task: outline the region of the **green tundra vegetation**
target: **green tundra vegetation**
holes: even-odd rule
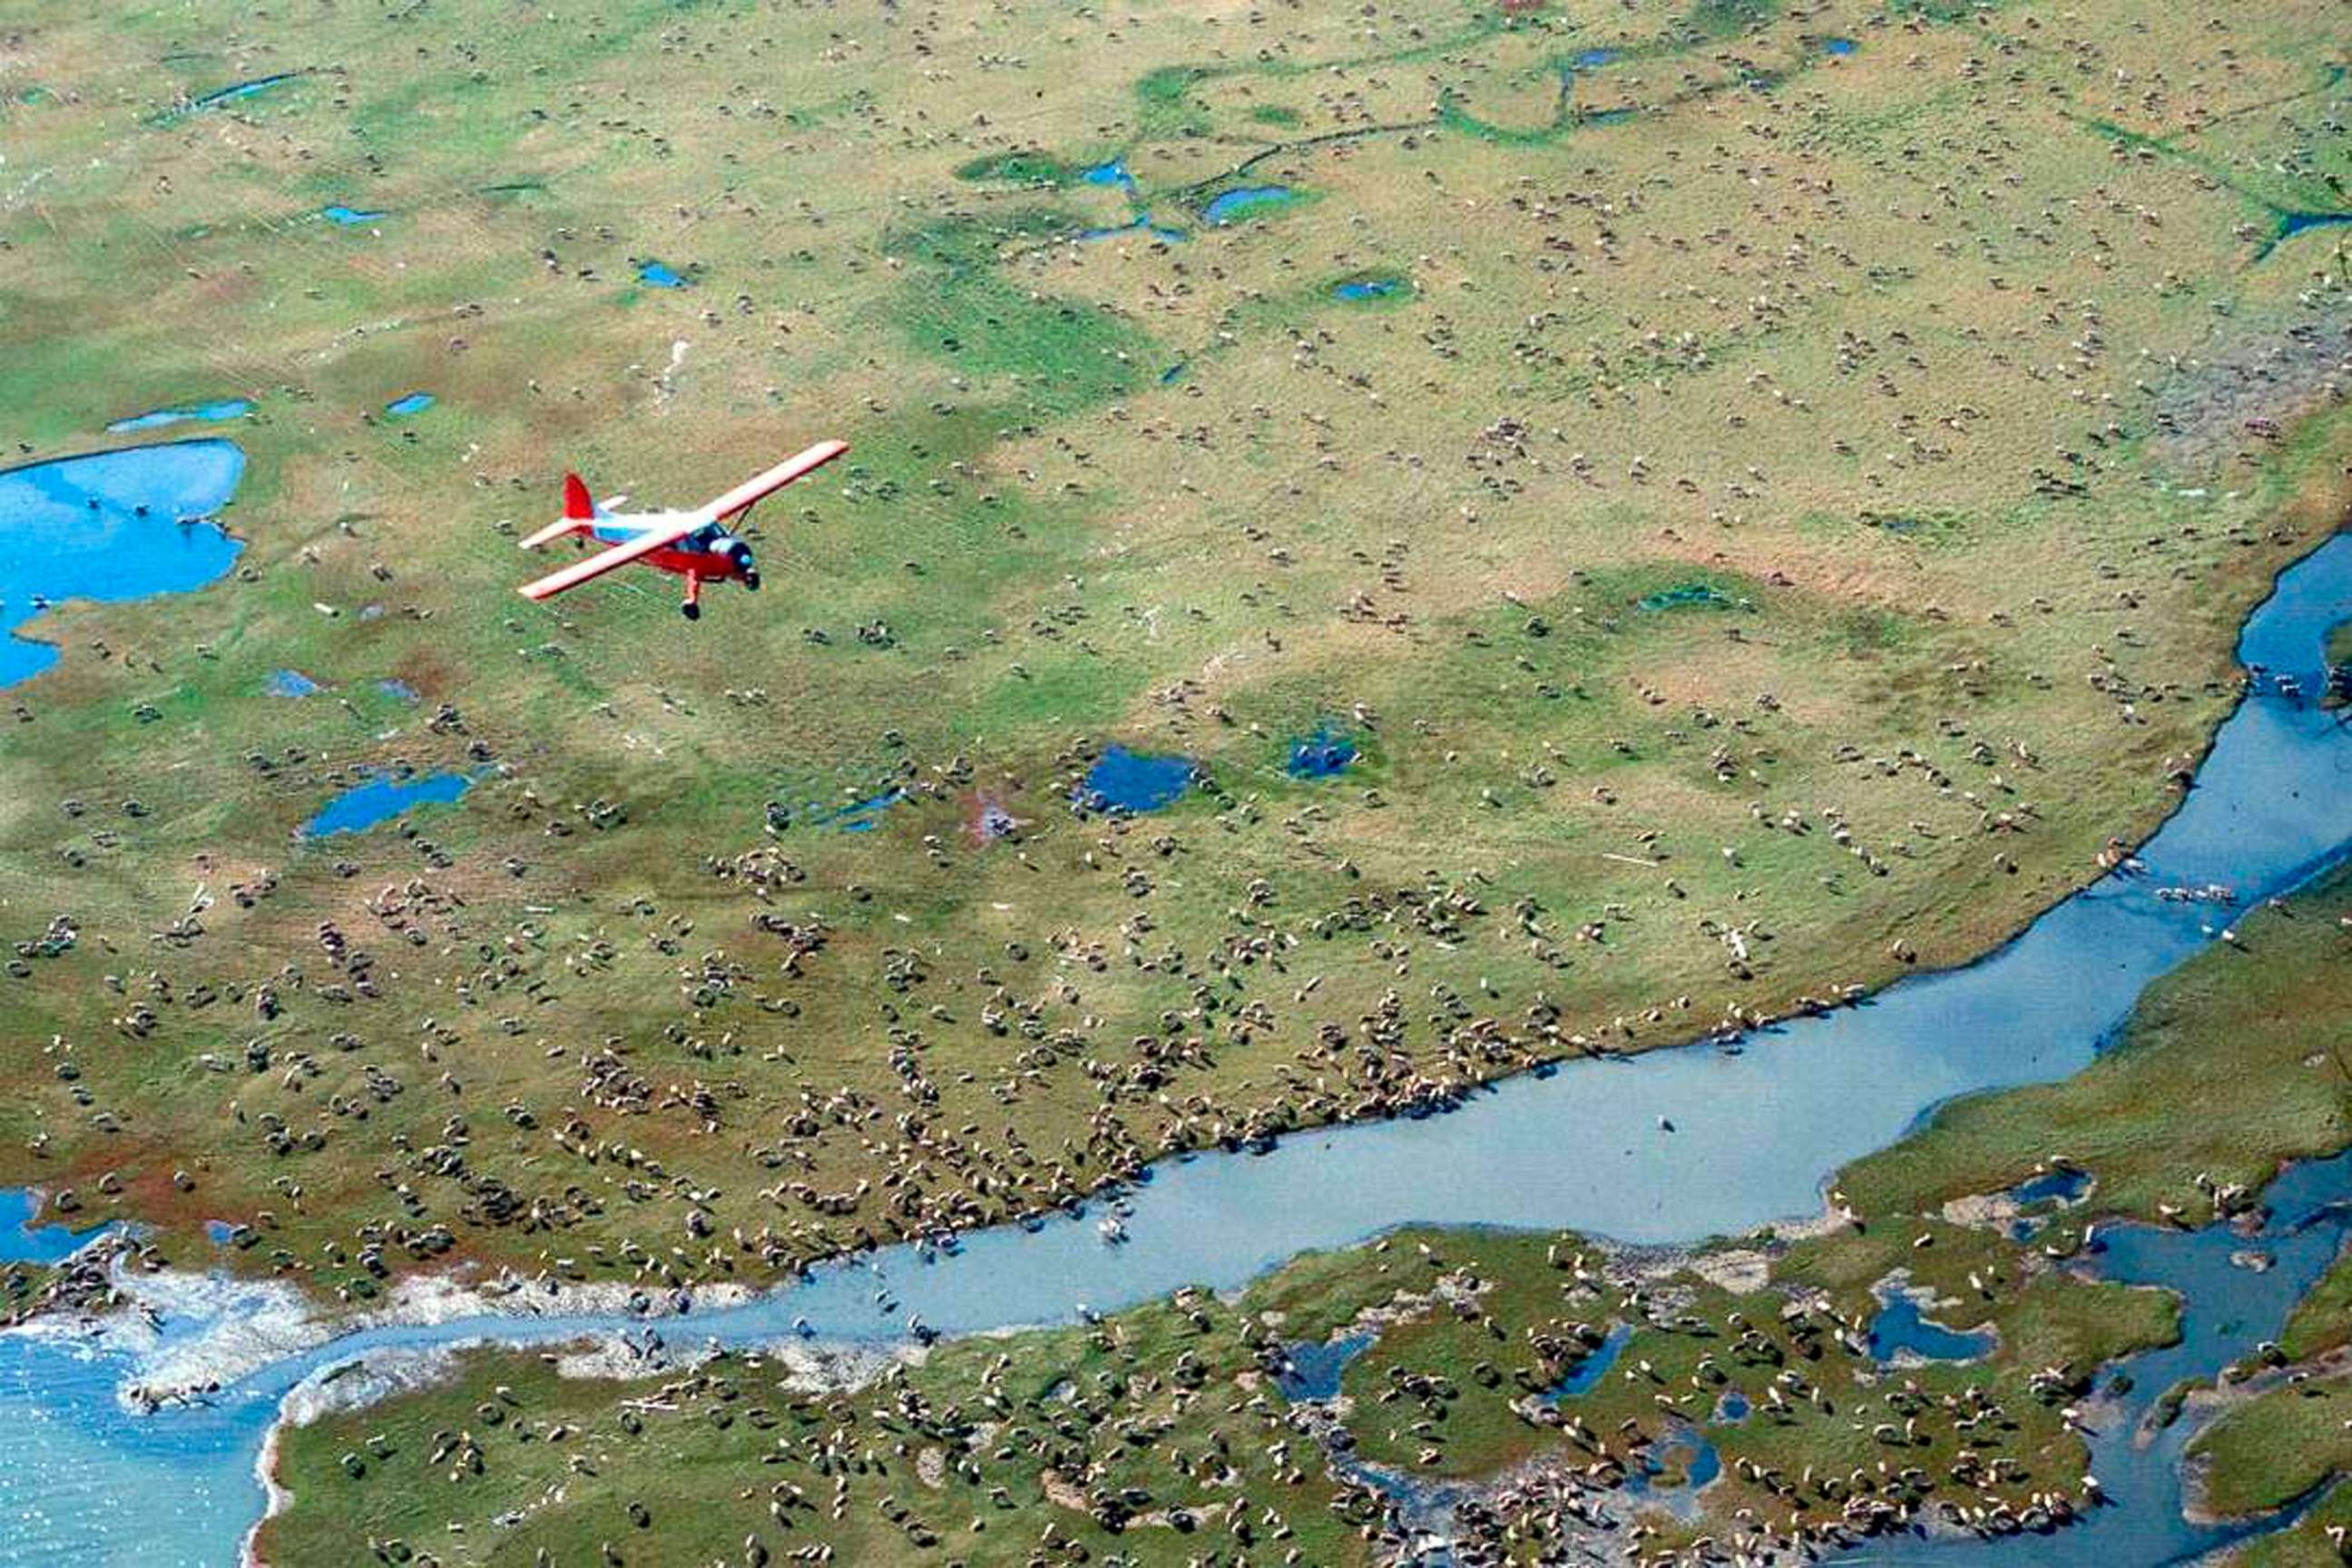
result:
[[[2330,393],[2347,317],[2332,230],[2278,218],[2336,210],[2345,159],[2324,4],[2148,14],[2143,6],[1409,3],[1339,15],[1216,4],[830,10],[628,3],[579,16],[206,1],[121,17],[41,5],[11,25],[0,386],[27,459],[90,447],[121,415],[234,393],[249,467],[226,520],[248,545],[223,584],[129,605],[61,605],[32,628],[64,649],[0,725],[0,921],[23,947],[0,979],[0,1179],[37,1184],[68,1223],[138,1216],[163,1258],[283,1276],[338,1301],[422,1268],[658,1282],[774,1280],[845,1247],[1044,1208],[1169,1152],[1438,1102],[1541,1059],[1674,1043],[1979,954],[2154,826],[2234,698],[2233,629],[2276,571],[2336,526],[2347,434]],[[513,596],[566,466],[647,500],[689,501],[820,435],[853,439],[852,457],[753,517],[768,584],[680,623],[668,580],[635,572],[538,606]],[[381,767],[475,773],[465,797],[360,835],[301,833],[331,795]],[[1194,759],[1203,782],[1161,811],[1097,815],[1071,800],[1110,744]],[[1327,727],[1358,748],[1339,777],[1293,776],[1290,742]],[[240,1226],[224,1259],[199,1222]]]
[[[1659,1557],[1801,1537],[1821,1547],[1903,1522],[2000,1529],[2083,1499],[2085,1451],[2068,1413],[2099,1387],[2102,1364],[2176,1334],[2169,1294],[2100,1282],[2074,1261],[2084,1226],[2140,1219],[2159,1178],[2204,1160],[2210,1131],[2187,1116],[2112,1148],[2072,1141],[2127,1074],[2221,1070],[2248,1100],[2293,1105],[2308,1081],[2332,1082],[2339,1121],[2316,1142],[2295,1118],[2243,1123],[2234,1147],[2260,1167],[2352,1144],[2352,1077],[2312,1042],[2311,1017],[2340,1016],[2352,869],[2244,920],[2242,947],[2214,947],[2150,989],[2116,1050],[2072,1081],[1963,1101],[1907,1142],[1839,1173],[1843,1223],[1687,1252],[1627,1251],[1572,1237],[1421,1228],[1294,1261],[1229,1299],[1194,1291],[1096,1323],[955,1342],[854,1385],[825,1389],[807,1351],[739,1352],[618,1383],[560,1373],[561,1355],[477,1352],[429,1386],[287,1429],[276,1473],[292,1499],[261,1537],[271,1563],[330,1563],[360,1528],[387,1560],[473,1563],[639,1560],[830,1548],[842,1561],[1381,1562],[1440,1504],[1516,1563],[1611,1520]],[[2347,1467],[2342,1373],[2277,1367],[2194,1440],[2206,1508],[2242,1515],[2299,1497]],[[1980,1337],[1968,1360],[1877,1359],[1866,1336],[1878,1305],[1897,1289],[1927,1300],[1931,1321]],[[2009,1184],[2053,1168],[2014,1150],[2078,1148],[2082,1192],[2023,1207],[2033,1231],[2020,1238],[1973,1183]],[[1354,1349],[1334,1389],[1302,1389],[1274,1379],[1293,1346],[1327,1341]],[[2252,1550],[2262,1562],[2318,1561],[2334,1499]],[[2303,1361],[2328,1345],[2288,1335],[2284,1355]]]

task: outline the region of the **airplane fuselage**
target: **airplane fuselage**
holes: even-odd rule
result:
[[[718,523],[710,523],[670,544],[641,557],[642,563],[663,571],[705,582],[737,581],[757,585],[756,565],[749,545]],[[696,515],[683,512],[632,513],[596,519],[586,531],[587,536],[603,544],[625,544],[648,531],[667,529]]]

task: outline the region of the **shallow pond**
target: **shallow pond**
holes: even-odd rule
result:
[[[304,837],[316,837],[363,831],[421,805],[456,802],[475,782],[462,773],[440,773],[403,778],[382,773],[335,796],[300,828]]]
[[[1315,732],[1292,742],[1285,770],[1294,777],[1305,779],[1320,779],[1340,775],[1357,758],[1358,751],[1351,738],[1326,728],[1318,728]]]
[[[433,394],[419,391],[405,395],[386,404],[385,412],[392,416],[405,416],[422,412],[433,406],[436,400]]]
[[[1203,219],[1213,225],[1228,224],[1260,209],[1286,203],[1293,199],[1295,193],[1288,187],[1277,184],[1261,186],[1244,186],[1225,191],[1211,200],[1202,211]]]
[[[193,100],[193,108],[202,110],[255,96],[292,79],[295,73],[288,72],[269,75],[239,82],[208,92]]]
[[[157,409],[111,422],[105,427],[109,433],[119,434],[148,431],[187,421],[219,422],[240,417],[251,411],[254,405],[250,399],[233,397],[197,405]]]
[[[1191,759],[1179,756],[1139,753],[1114,744],[1092,765],[1076,799],[1089,809],[1119,809],[1138,813],[1152,811],[1175,803],[1190,789],[1195,778],[1196,765]]]
[[[1076,239],[1089,242],[1141,233],[1160,240],[1181,241],[1188,237],[1187,232],[1181,228],[1156,223],[1147,211],[1122,225],[1089,227],[1078,230]]]
[[[1966,1361],[1986,1353],[1993,1348],[1994,1339],[1990,1332],[1957,1331],[1931,1321],[1924,1316],[1921,1305],[1908,1294],[1896,1294],[1884,1301],[1869,1328],[1868,1341],[1871,1355],[1881,1363],[1893,1363],[1902,1352],[1927,1360]]]
[[[1556,1403],[1561,1399],[1580,1396],[1596,1388],[1614,1365],[1633,1332],[1630,1324],[1618,1321],[1608,1330],[1601,1344],[1595,1347],[1557,1384],[1539,1396],[1544,1403]]]
[[[243,470],[244,456],[233,443],[216,438],[185,441],[45,462],[0,472],[0,634],[9,633],[38,613],[38,602],[74,599],[120,601],[193,589],[216,580],[229,571],[243,545],[206,521],[231,499]],[[0,635],[0,687],[6,687],[56,663],[57,649],[10,635]]]
[[[1338,1396],[1346,1366],[1375,1342],[1370,1333],[1350,1333],[1327,1342],[1299,1342],[1286,1347],[1287,1364],[1274,1379],[1284,1397],[1294,1403],[1330,1401]]]
[[[0,1263],[19,1262],[47,1264],[61,1260],[95,1239],[109,1227],[102,1226],[78,1231],[63,1224],[32,1225],[38,1205],[35,1195],[28,1188],[0,1189]]]

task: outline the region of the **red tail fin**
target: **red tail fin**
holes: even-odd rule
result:
[[[562,517],[571,521],[585,521],[593,517],[594,510],[588,489],[576,473],[567,472],[564,477]]]

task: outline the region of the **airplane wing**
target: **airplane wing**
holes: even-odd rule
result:
[[[594,500],[588,517],[562,517],[518,542],[522,550],[532,550],[563,537],[583,531],[593,519],[607,517],[629,499],[625,492]]]
[[[846,442],[829,440],[813,446],[775,467],[738,486],[710,502],[703,510],[715,519],[724,519],[738,514],[774,491],[850,450]]]
[[[519,591],[531,600],[545,600],[676,542],[705,525],[702,514],[685,514],[675,522],[650,529],[622,543],[522,586]]]
[[[520,548],[526,550],[535,549],[577,531],[581,525],[580,520],[562,518],[531,534],[520,542]]]

